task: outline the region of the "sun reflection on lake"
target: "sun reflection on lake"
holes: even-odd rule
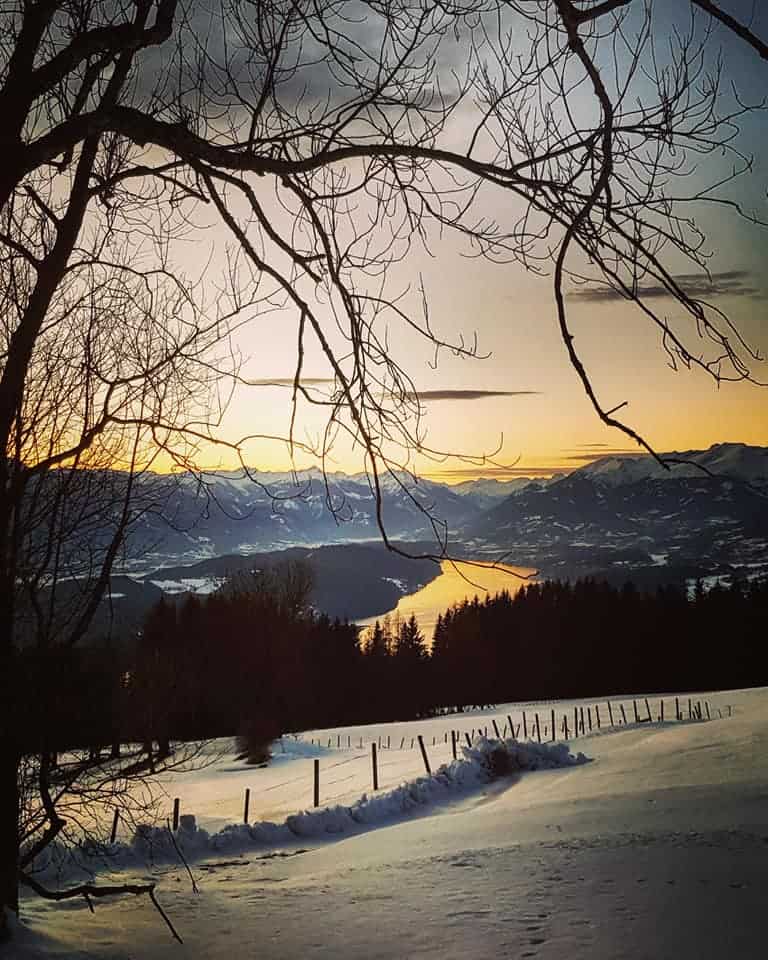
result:
[[[500,564],[491,566],[483,564],[443,560],[441,564],[441,573],[431,582],[415,593],[403,596],[395,609],[389,612],[392,617],[399,616],[405,620],[415,613],[421,630],[430,645],[437,616],[454,604],[460,603],[466,598],[471,600],[476,594],[482,601],[487,596],[506,590],[514,595],[535,573],[534,569]],[[358,621],[361,626],[372,626],[377,619],[383,619],[384,614]]]

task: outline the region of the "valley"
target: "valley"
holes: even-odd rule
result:
[[[399,551],[423,558],[413,559],[385,549],[376,522],[376,505],[367,476],[254,473],[250,478],[226,473],[207,477],[205,485],[194,485],[191,478],[153,478],[163,489],[152,491],[158,510],[146,512],[134,526],[122,566],[112,579],[90,635],[130,635],[161,595],[180,600],[189,593],[208,594],[232,575],[300,561],[312,571],[311,607],[330,616],[367,623],[396,610],[406,617],[414,611],[429,637],[439,610],[485,590],[518,589],[517,572],[553,579],[600,578],[618,586],[630,580],[643,590],[671,584],[690,591],[699,579],[707,585],[760,578],[768,572],[768,448],[723,443],[706,450],[670,455],[677,462],[667,470],[648,457],[609,457],[551,479],[466,482],[454,488],[428,480],[413,481],[401,474],[382,483],[382,511],[388,535]],[[494,565],[480,577],[459,566],[453,560]],[[61,597],[76,589],[75,578],[58,585]],[[446,543],[435,538],[447,530],[452,532]]]

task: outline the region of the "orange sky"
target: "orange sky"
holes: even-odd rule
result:
[[[594,452],[638,448],[622,434],[601,425],[570,365],[558,333],[551,276],[535,276],[518,265],[499,265],[466,255],[472,252],[448,231],[430,238],[430,252],[414,244],[407,256],[391,270],[393,289],[411,289],[411,304],[418,314],[423,283],[433,330],[450,342],[477,336],[480,351],[491,353],[487,359],[465,360],[444,351],[435,370],[433,349],[405,326],[387,329],[389,351],[405,368],[419,391],[487,391],[516,394],[465,399],[430,399],[424,406],[427,442],[436,449],[478,456],[498,450],[493,461],[510,469],[453,459],[440,464],[418,456],[408,463],[423,474],[452,482],[474,476],[543,474],[576,467]],[[724,440],[768,445],[768,388],[746,383],[717,383],[699,369],[672,371],[662,348],[660,333],[636,307],[620,299],[573,296],[567,302],[575,343],[606,409],[622,404],[621,417],[659,451],[699,449]],[[748,222],[726,206],[686,206],[706,238],[707,264],[715,280],[702,296],[728,315],[760,357],[768,355],[768,229]],[[253,381],[291,378],[296,364],[296,315],[272,312],[249,323],[238,337],[244,376]],[[251,434],[288,435],[290,391],[282,386],[239,387],[221,429],[228,440]],[[754,163],[751,174],[728,188],[750,213],[768,223],[768,146],[763,115],[755,115],[742,122],[742,144]],[[652,302],[660,317],[682,332],[693,355],[712,356],[711,346],[698,339],[692,323],[671,300],[655,296]],[[293,465],[285,443],[252,441],[243,448],[247,462],[260,469],[283,470]],[[763,65],[726,41],[725,68],[744,90],[752,90]],[[188,261],[202,265],[221,256],[228,238],[220,225],[201,230]],[[359,453],[341,436],[325,466],[332,470],[359,471],[364,465]],[[301,408],[296,437],[313,445],[321,438],[324,421],[318,410]],[[692,192],[728,161],[715,156],[696,162],[684,188]],[[326,378],[333,375],[316,344],[307,343],[303,368],[306,378]],[[506,223],[514,222],[515,211],[503,195],[493,195],[477,212]],[[213,449],[202,454],[207,467],[234,467],[232,455]],[[755,378],[768,383],[768,363],[757,360],[750,365]],[[667,264],[674,273],[689,274],[696,269],[686,261]],[[336,320],[328,310],[327,328],[333,336]],[[309,458],[296,454],[295,466],[307,466]],[[269,207],[271,186],[261,199]]]

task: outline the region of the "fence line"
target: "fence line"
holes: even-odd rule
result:
[[[313,771],[255,790],[251,786],[244,789],[243,822],[248,822],[252,794],[256,797],[300,783],[311,785],[314,807],[339,799],[349,794],[344,792],[322,797],[321,785],[326,788],[353,780],[356,773],[321,781],[321,776],[338,767],[360,761],[371,763],[372,790],[377,790],[390,785],[380,783],[380,770],[402,764],[402,759],[380,760],[378,755],[382,750],[388,753],[413,752],[415,761],[421,754],[421,772],[431,773],[431,760],[427,750],[437,748],[438,755],[446,754],[446,762],[455,757],[457,747],[466,741],[470,748],[476,736],[488,736],[488,726],[467,729],[452,728],[433,734],[431,748],[424,736],[402,737],[399,748],[391,746],[392,735],[379,735],[369,739],[370,752],[359,752],[321,767],[320,758],[296,757],[313,761]],[[732,705],[711,708],[709,701],[688,699],[688,717],[684,715],[679,696],[673,698],[675,710],[665,722],[665,698],[661,696],[655,719],[648,697],[642,697],[646,715],[641,718],[636,698],[631,700],[635,722],[628,723],[624,700],[618,700],[620,718],[614,711],[617,700],[605,700],[610,728],[614,730],[649,723],[670,724],[674,722],[707,722],[713,720],[715,708],[720,719],[733,716]],[[568,742],[591,731],[600,732],[604,726],[597,703],[586,707],[586,718],[583,705],[573,707],[574,730],[569,730],[570,707],[560,711],[550,708],[549,724],[543,724],[544,738],[552,741]],[[503,739],[508,727],[514,740],[520,731],[528,742],[542,742],[542,726],[538,712],[533,712],[533,722],[529,725],[526,709],[520,711],[520,724],[513,723],[513,716],[509,714],[500,735],[497,719],[492,717],[490,722],[497,739]],[[337,734],[336,741],[338,750],[363,749],[365,738],[361,736],[357,745],[350,734]],[[173,830],[177,830],[181,819],[180,798],[173,798]],[[110,830],[111,843],[116,836],[119,817],[116,810]],[[216,805],[233,802],[227,799],[213,801]],[[401,775],[410,775],[411,771],[401,770]],[[333,742],[332,737],[327,739],[330,746]],[[405,746],[410,739],[411,747]]]

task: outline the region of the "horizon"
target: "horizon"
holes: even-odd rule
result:
[[[558,476],[564,476],[605,459],[652,459],[653,455],[643,450],[605,448],[577,453],[570,451],[548,464],[534,463],[526,466],[518,463],[506,466],[498,464],[472,466],[462,465],[455,468],[425,469],[415,474],[417,480],[424,479],[454,487],[465,482],[484,480],[496,480],[502,483],[510,483],[520,479],[552,479]],[[316,463],[308,462],[300,466],[268,467],[252,465],[242,466],[211,465],[199,468],[201,474],[216,474],[233,473],[245,478],[246,472],[254,474],[301,474],[314,471],[323,474],[323,468]],[[761,443],[732,439],[714,441],[703,447],[686,446],[655,451],[660,459],[707,452],[722,446],[741,446],[759,449],[768,449],[768,438]],[[340,465],[327,470],[327,476],[341,475],[349,477],[366,476],[366,470],[345,470]],[[160,475],[181,475],[199,471],[157,469],[150,472]],[[410,470],[401,470],[405,474],[411,476]]]

